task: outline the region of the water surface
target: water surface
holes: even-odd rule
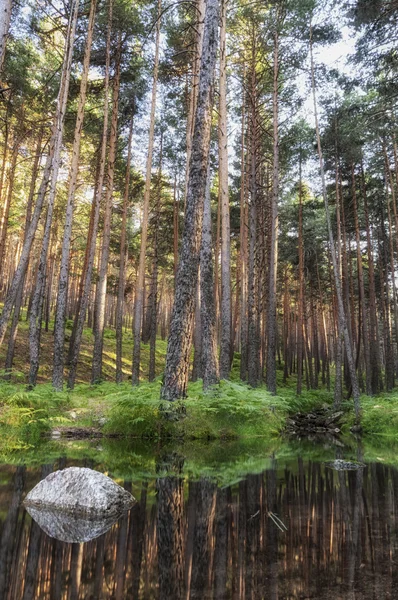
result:
[[[261,463],[259,455],[251,464],[242,447],[243,464],[220,463],[218,477],[216,463],[200,469],[181,451],[164,450],[153,454],[154,470],[148,467],[149,456],[119,454],[124,466],[118,473],[117,460],[100,460],[102,447],[81,460],[75,455],[88,453],[80,446],[71,454],[69,446],[57,460],[50,452],[51,459],[40,466],[19,464],[0,466],[0,598],[10,600],[46,599],[50,600],[97,599],[261,599],[378,599],[398,598],[398,471],[391,466],[371,461],[363,471],[335,472],[304,449],[288,453],[282,448],[272,455],[266,448]],[[52,471],[72,464],[94,468],[112,476],[135,496],[137,504],[104,534],[85,544],[64,543],[47,536],[20,506],[24,496],[38,481]],[[140,472],[125,468],[132,461],[142,466]],[[197,456],[205,455],[210,450],[197,448]],[[219,447],[220,457],[228,453],[228,449]]]

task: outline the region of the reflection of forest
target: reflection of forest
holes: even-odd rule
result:
[[[298,460],[282,469],[278,466],[259,475],[251,475],[231,488],[220,488],[207,478],[188,483],[175,476],[144,483],[124,484],[138,499],[137,505],[104,535],[86,544],[66,544],[47,537],[20,507],[21,498],[40,478],[46,476],[52,467],[44,464],[40,472],[18,467],[0,468],[0,598],[9,600],[50,599],[148,599],[162,598],[273,599],[385,599],[398,597],[397,539],[398,525],[398,471],[375,463],[364,470],[337,473],[319,464]],[[277,527],[276,514],[287,527],[286,533]]]

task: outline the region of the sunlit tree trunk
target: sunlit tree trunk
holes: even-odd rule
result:
[[[122,353],[123,321],[123,313],[124,301],[126,270],[125,266],[126,260],[126,237],[127,215],[130,185],[131,165],[131,150],[134,118],[132,117],[130,123],[128,142],[128,150],[126,168],[126,176],[122,212],[122,218],[120,244],[120,259],[117,303],[116,312],[116,382],[121,383],[123,378],[122,369]]]
[[[0,5],[0,73],[3,67],[5,56],[6,45],[8,36],[12,7],[12,0],[1,0]]]
[[[211,207],[210,190],[210,172],[208,171],[204,206],[202,236],[200,258],[201,318],[202,344],[202,368],[203,386],[204,390],[208,390],[211,386],[218,383],[219,379],[219,375],[217,349],[217,334],[215,318],[215,307],[213,273],[212,240]]]
[[[7,346],[7,352],[5,364],[6,379],[10,379],[13,364],[14,354],[20,316],[22,306],[24,286],[24,278],[20,284],[16,298],[10,333]],[[41,149],[43,133],[43,129],[40,129],[39,137],[37,141],[36,150],[32,170],[32,174],[29,193],[26,208],[25,226],[24,235],[24,242],[25,242],[32,216],[33,202],[34,197],[36,180],[41,156]]]
[[[268,391],[276,395],[276,351],[277,329],[276,302],[277,262],[278,252],[278,210],[279,188],[279,124],[278,120],[279,90],[279,37],[277,32],[274,32],[274,39],[273,91],[273,174],[270,231],[271,235],[269,263],[269,274],[267,320],[267,348],[266,381]]]
[[[92,383],[100,382],[102,375],[102,366],[103,338],[105,323],[106,295],[107,289],[108,264],[110,249],[110,242],[112,218],[112,204],[116,154],[120,79],[121,60],[122,48],[122,35],[119,31],[118,38],[116,56],[115,74],[113,86],[113,96],[112,115],[108,158],[107,187],[105,199],[103,234],[100,263],[99,277],[97,286],[96,301],[96,316],[94,330],[94,343],[91,379]]]
[[[52,383],[55,390],[61,391],[63,387],[64,357],[65,329],[65,321],[67,301],[70,260],[70,251],[75,197],[78,175],[81,143],[87,88],[93,34],[94,28],[96,5],[96,0],[91,0],[87,34],[84,56],[79,98],[72,153],[72,158],[69,175],[69,184],[63,240],[57,297],[57,307],[55,316],[54,335],[54,350]]]
[[[159,254],[158,244],[159,242],[159,227],[162,192],[162,185],[163,139],[163,132],[162,130],[160,140],[158,177],[156,193],[156,201],[153,218],[154,224],[154,228],[152,244],[152,251],[153,255],[152,264],[151,289],[151,299],[149,309],[149,336],[150,346],[149,367],[148,378],[152,382],[155,378],[156,340],[157,327],[158,301],[158,286]]]
[[[226,380],[229,376],[231,361],[231,327],[232,323],[231,286],[231,260],[230,237],[230,216],[228,182],[228,142],[227,119],[227,88],[226,65],[226,32],[227,0],[221,0],[220,57],[219,107],[218,147],[219,151],[219,200],[221,207],[221,329],[219,366],[221,378]]]
[[[203,45],[201,59],[198,99],[196,109],[191,158],[190,160],[184,230],[182,239],[177,276],[175,297],[169,335],[164,382],[161,394],[163,399],[170,400],[186,397],[194,308],[194,302],[197,288],[203,218],[204,201],[206,190],[211,125],[212,87],[218,43],[218,26],[219,4],[218,0],[208,0],[206,8]]]
[[[61,88],[61,109],[59,113],[56,126],[57,130],[53,160],[47,208],[47,213],[36,281],[29,321],[29,338],[30,360],[29,383],[30,388],[35,385],[39,366],[41,325],[46,274],[48,250],[50,241],[52,221],[59,168],[60,166],[64,119],[66,109],[72,65],[73,47],[77,22],[79,4],[78,0],[74,0],[71,10],[67,36],[67,46],[65,54]]]
[[[329,239],[330,251],[332,260],[334,276],[338,306],[339,318],[343,327],[343,331],[353,396],[356,420],[358,422],[360,418],[360,394],[351,340],[349,334],[345,312],[344,308],[341,284],[339,277],[338,264],[336,254],[330,213],[327,192],[325,174],[318,119],[315,85],[315,78],[313,52],[312,31],[312,26],[310,26],[310,47],[311,69],[311,78],[315,120],[316,134],[322,184],[322,189]]]
[[[76,316],[76,322],[69,351],[70,365],[70,370],[68,378],[68,388],[73,389],[75,381],[86,312],[89,301],[96,250],[96,244],[100,210],[106,163],[108,131],[109,109],[110,54],[113,11],[113,0],[109,0],[106,46],[106,56],[104,90],[103,127],[102,135],[98,176],[94,193],[93,208],[93,220],[91,234],[88,239],[89,249],[86,270],[83,276],[84,280],[79,312]]]
[[[352,187],[353,206],[354,218],[355,233],[357,253],[357,262],[359,291],[360,292],[359,299],[359,309],[361,313],[363,351],[365,359],[366,383],[366,394],[372,395],[371,374],[370,352],[369,345],[368,320],[366,307],[365,290],[361,248],[360,241],[360,233],[357,202],[356,183],[354,165],[351,165]]]
[[[302,391],[303,359],[303,343],[304,309],[304,251],[303,228],[303,200],[302,177],[302,165],[301,152],[300,150],[299,165],[299,204],[298,227],[298,245],[299,263],[298,267],[299,275],[299,288],[298,311],[297,336],[297,386],[296,391],[299,396]]]
[[[141,332],[144,304],[145,264],[147,246],[149,211],[151,184],[153,147],[154,143],[155,114],[156,106],[159,60],[160,28],[161,0],[158,0],[155,48],[155,56],[153,76],[150,121],[148,148],[146,167],[146,176],[144,194],[140,254],[138,271],[135,294],[133,334],[132,381],[132,385],[138,385],[140,376],[140,356]]]

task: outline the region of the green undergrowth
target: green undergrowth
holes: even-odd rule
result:
[[[384,393],[375,397],[361,396],[362,413],[361,424],[365,436],[379,437],[394,440],[398,443],[398,391],[394,391],[390,393]],[[350,422],[353,418],[352,415],[349,416]]]
[[[201,381],[189,384],[187,400],[172,403],[160,402],[160,379],[152,383],[144,383],[137,387],[132,387],[129,381],[119,385],[107,382],[95,386],[80,384],[72,391],[54,392],[50,384],[40,384],[33,391],[29,391],[21,384],[0,383],[0,448],[22,449],[35,444],[42,434],[54,429],[95,427],[105,434],[156,440],[176,439],[193,440],[260,438],[269,439],[277,437],[282,429],[287,415],[300,409],[307,410],[325,401],[323,395],[309,394],[299,399],[287,389],[286,395],[271,396],[263,387],[252,389],[242,383],[224,381],[208,393],[203,393]]]

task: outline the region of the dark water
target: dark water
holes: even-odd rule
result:
[[[398,470],[375,462],[363,470],[344,472],[333,471],[320,462],[301,457],[270,459],[264,472],[248,475],[228,486],[219,486],[213,477],[199,476],[192,480],[183,469],[184,458],[173,454],[156,465],[159,476],[119,482],[132,492],[138,503],[106,533],[86,544],[67,544],[48,537],[22,508],[21,502],[25,494],[43,477],[56,468],[84,463],[63,458],[38,468],[4,465],[0,467],[0,599],[48,599],[206,599],[377,599],[398,598]],[[106,465],[86,462],[86,466],[106,471]],[[173,470],[165,476],[166,468]]]

